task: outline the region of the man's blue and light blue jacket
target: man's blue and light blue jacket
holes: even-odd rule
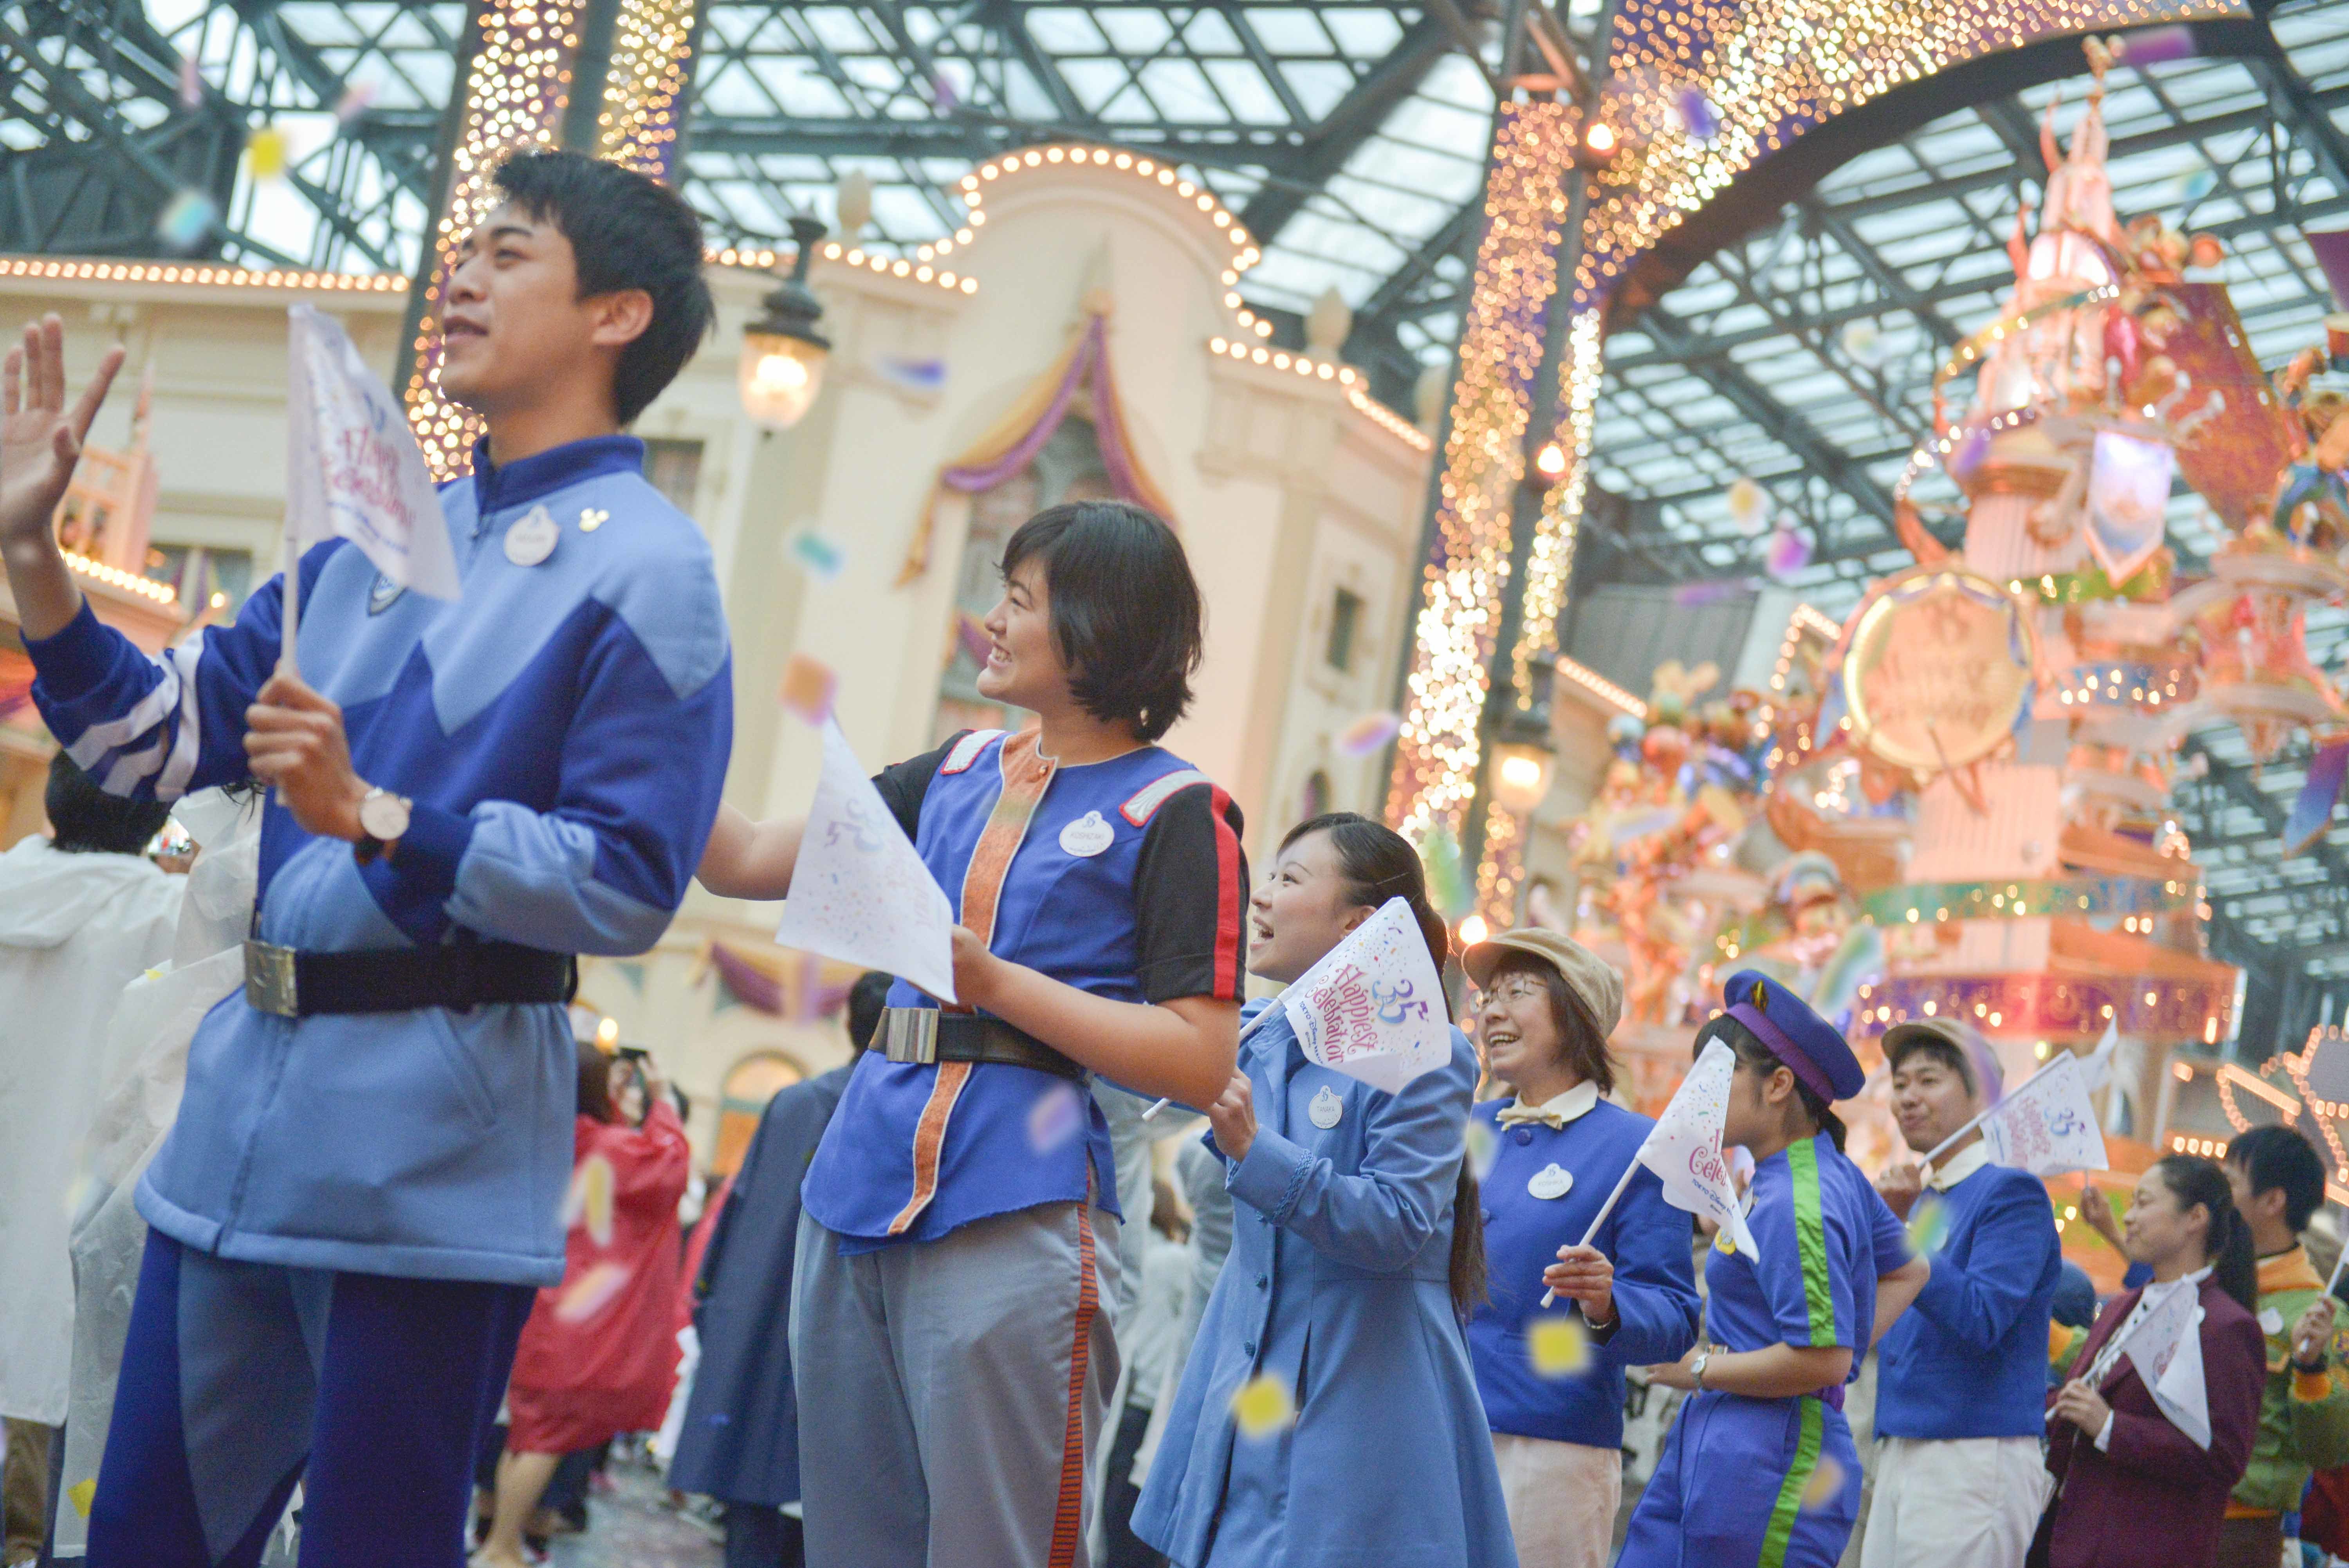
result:
[[[729,641],[709,551],[698,528],[641,477],[642,442],[616,435],[574,442],[499,468],[479,452],[474,475],[440,490],[463,589],[454,603],[395,591],[357,548],[331,540],[302,556],[298,663],[306,681],[341,706],[357,774],[414,802],[411,826],[391,860],[361,867],[346,842],[311,837],[273,799],[264,821],[258,936],[306,951],[378,950],[445,943],[460,931],[553,951],[620,955],[649,949],[680,903],[712,826],[731,742]],[[240,992],[216,1006],[196,1031],[179,1118],[140,1185],[137,1207],[153,1227],[185,1245],[250,1262],[397,1275],[544,1285],[559,1282],[565,1261],[559,1210],[572,1166],[575,1052],[563,1008],[551,1004],[285,1019],[252,1011]],[[280,655],[282,578],[251,597],[237,618],[152,659],[84,610],[56,637],[28,643],[39,711],[62,745],[112,794],[162,797],[247,778],[243,715]],[[543,504],[561,531],[552,556],[524,567],[504,555],[506,529]]]
[[[2046,1187],[2023,1170],[1989,1164],[1986,1147],[1977,1140],[1948,1159],[1917,1204],[1943,1203],[1946,1235],[1930,1255],[1930,1277],[1910,1310],[1893,1324],[1881,1340],[1875,1435],[1929,1440],[2038,1437],[2045,1430],[2045,1374],[2053,1299],[2062,1271],[2060,1246]]]

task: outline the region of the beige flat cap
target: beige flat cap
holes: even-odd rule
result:
[[[1471,981],[1482,990],[1506,954],[1521,951],[1539,958],[1556,969],[1588,1009],[1603,1040],[1618,1026],[1622,1012],[1622,981],[1617,971],[1588,949],[1562,934],[1537,926],[1507,929],[1467,949],[1462,955],[1462,966]]]

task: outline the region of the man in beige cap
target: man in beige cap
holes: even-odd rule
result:
[[[1691,1217],[1666,1203],[1659,1179],[1641,1167],[1588,1246],[1579,1243],[1653,1123],[1605,1099],[1617,1072],[1606,1041],[1622,1013],[1621,978],[1588,950],[1556,932],[1535,928],[1508,930],[1466,950],[1461,961],[1480,992],[1476,1017],[1488,1072],[1513,1094],[1475,1107],[1471,1150],[1489,1138],[1493,1152],[1479,1193],[1491,1299],[1472,1316],[1467,1335],[1522,1568],[1603,1568],[1610,1551],[1620,1491],[1624,1368],[1678,1360],[1696,1340],[1699,1307],[1691,1262]],[[1544,1308],[1545,1269],[1557,1269],[1557,1301]]]
[[[2044,1501],[2046,1482],[2041,1460],[2049,1324],[2062,1260],[2046,1189],[2026,1171],[1992,1165],[1977,1130],[1930,1167],[1898,1165],[1878,1177],[1878,1189],[1931,1258],[1930,1277],[1914,1305],[1886,1334],[1880,1346],[1874,1492],[1862,1545],[1861,1568],[2021,1568]],[[1994,1101],[2001,1088],[1997,1061],[1978,1032],[1955,1018],[1925,1018],[1896,1024],[1884,1037],[1895,1114],[1906,1144],[1920,1156],[1931,1152]]]

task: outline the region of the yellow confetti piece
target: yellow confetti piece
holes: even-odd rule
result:
[[[591,1155],[575,1168],[561,1216],[565,1230],[584,1223],[596,1246],[608,1246],[612,1241],[616,1177],[609,1161],[602,1155]]]
[[[1536,1319],[1526,1334],[1529,1356],[1535,1373],[1545,1378],[1555,1379],[1582,1375],[1589,1366],[1591,1356],[1588,1334],[1578,1315],[1556,1315]]]
[[[67,1495],[81,1516],[85,1519],[88,1517],[94,1498],[97,1482],[95,1477],[76,1483],[67,1489]]]
[[[556,1319],[566,1324],[577,1324],[594,1316],[611,1302],[629,1278],[629,1270],[621,1264],[608,1261],[593,1264],[562,1292],[554,1312]]]
[[[285,134],[274,127],[264,126],[252,130],[248,137],[246,151],[249,171],[255,180],[272,180],[284,176],[287,161],[287,148]]]
[[[1235,1390],[1230,1406],[1239,1435],[1253,1441],[1270,1438],[1292,1425],[1297,1416],[1291,1392],[1282,1381],[1269,1375],[1260,1375]]]
[[[1804,1511],[1810,1511],[1831,1507],[1839,1499],[1845,1481],[1845,1470],[1835,1459],[1823,1455],[1802,1495],[1801,1506]]]
[[[1920,1199],[1906,1228],[1912,1253],[1923,1255],[1938,1252],[1945,1243],[1949,1230],[1947,1203],[1930,1196]]]

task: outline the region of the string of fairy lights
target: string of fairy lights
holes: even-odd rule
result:
[[[1505,105],[1498,117],[1485,202],[1485,223],[1460,342],[1458,376],[1436,502],[1437,552],[1423,567],[1423,589],[1398,733],[1387,816],[1416,842],[1439,830],[1457,834],[1474,794],[1481,753],[1479,722],[1510,565],[1511,495],[1521,478],[1531,384],[1539,366],[1546,309],[1557,288],[1557,254],[1574,136],[1567,109],[1554,101]]]
[[[1494,322],[1540,312],[1547,298],[1522,296],[1531,275],[1554,287],[1557,268],[1526,255],[1527,110],[1548,107],[1545,149],[1562,174],[1578,151],[1591,180],[1569,306],[1576,313],[1554,417],[1561,462],[1545,495],[1529,562],[1523,631],[1512,661],[1521,701],[1534,661],[1555,654],[1556,623],[1588,494],[1587,459],[1602,365],[1602,307],[1641,255],[1755,164],[1828,119],[1939,71],[1986,55],[2068,35],[2241,16],[2238,0],[1796,0],[1761,7],[1737,0],[1625,0],[1617,7],[1604,85],[1587,125],[1576,128],[1555,105],[1504,108],[1484,205],[1489,224],[1463,331],[1454,425],[1437,504],[1442,558],[1429,562],[1389,800],[1388,817],[1418,841],[1440,826],[1456,831],[1474,790],[1480,751],[1475,727],[1487,689],[1489,643],[1506,587],[1506,508],[1497,541],[1485,499],[1522,443],[1531,378],[1495,344]],[[1496,925],[1514,919],[1519,824],[1510,813],[1492,811],[1476,877],[1481,911]]]
[[[499,160],[525,148],[556,145],[572,89],[584,5],[566,0],[492,0],[478,11],[480,33],[466,78],[447,198],[432,234],[431,265],[404,395],[409,415],[436,479],[467,472],[481,425],[477,416],[448,400],[439,388],[440,315],[457,247],[496,202],[492,173]],[[679,101],[689,63],[696,0],[622,0],[616,22],[596,130],[596,154],[664,179],[676,149]]]

